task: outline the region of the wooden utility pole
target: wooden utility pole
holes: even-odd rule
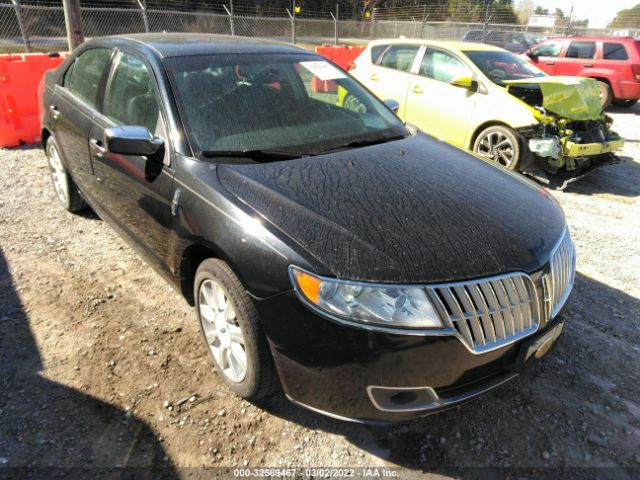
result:
[[[79,0],[63,0],[64,14],[69,50],[71,51],[84,42],[84,37],[81,18]]]

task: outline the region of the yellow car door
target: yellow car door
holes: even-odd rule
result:
[[[479,93],[475,91],[477,84],[473,79],[473,74],[471,69],[452,53],[436,48],[428,47],[424,54],[417,74],[412,75],[408,90],[404,120],[416,126],[427,133],[460,147],[467,148],[464,141],[468,138],[467,131],[476,106]]]
[[[390,44],[384,48],[378,56],[366,70],[354,76],[363,83],[379,98],[383,100],[396,100],[400,106],[398,114],[401,118],[404,114],[404,110],[407,93],[412,76],[409,72],[420,49],[420,45]]]

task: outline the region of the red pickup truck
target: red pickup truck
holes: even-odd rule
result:
[[[530,61],[549,75],[578,76],[593,78],[598,80],[605,106],[612,102],[615,106],[627,108],[635,105],[640,97],[640,40],[631,38],[613,37],[575,37],[551,38],[531,48],[526,54]]]

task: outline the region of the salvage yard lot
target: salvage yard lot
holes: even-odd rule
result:
[[[578,253],[576,285],[566,311],[565,332],[555,350],[533,372],[475,402],[414,422],[388,427],[370,427],[338,422],[298,408],[279,395],[259,407],[233,396],[214,373],[190,307],[103,222],[91,213],[75,216],[65,213],[55,200],[43,152],[35,146],[0,152],[0,466],[165,466],[169,468],[212,466],[351,466],[394,466],[426,472],[447,473],[450,468],[475,466],[530,467],[640,466],[640,105],[631,110],[612,110],[615,128],[627,141],[621,164],[604,167],[560,192],[552,192],[565,210]]]

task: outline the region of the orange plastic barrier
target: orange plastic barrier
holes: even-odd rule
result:
[[[64,53],[59,56],[50,56],[46,54],[18,54],[0,55],[0,147],[13,147],[40,141],[40,121],[38,113],[38,103],[37,92],[39,84],[45,72],[58,66],[68,54]]]
[[[355,46],[339,46],[324,45],[324,46],[315,48],[316,53],[317,53],[332,61],[347,71],[349,65],[361,54],[365,47]],[[336,85],[334,81],[323,81],[314,76],[312,83],[312,88],[314,92],[333,93],[337,90]]]

